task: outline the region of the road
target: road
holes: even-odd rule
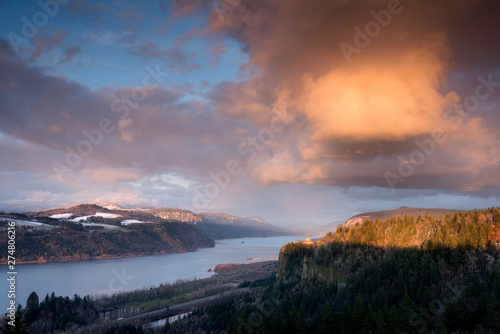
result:
[[[210,296],[175,305],[168,308],[164,308],[135,315],[123,318],[120,322],[140,320],[145,318],[148,319],[160,318],[164,318],[175,315],[180,311],[195,305],[202,304],[208,302],[214,302],[221,298],[240,295],[247,292],[250,289],[247,287],[243,288],[238,288]]]

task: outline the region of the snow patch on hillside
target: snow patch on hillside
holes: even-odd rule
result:
[[[104,213],[96,212],[96,214],[92,215],[77,217],[71,220],[71,221],[76,222],[85,221],[87,218],[92,217],[112,218],[122,217],[121,216],[121,215],[109,213]]]
[[[145,222],[137,220],[131,219],[127,219],[129,220],[125,220],[121,222],[121,225],[140,224],[150,223],[152,222]]]
[[[67,219],[73,215],[70,213],[61,213],[63,214],[59,214],[51,215],[50,218],[59,219]]]
[[[16,226],[23,226],[42,227],[53,228],[53,226],[43,223],[31,221],[22,220],[14,219],[8,219],[2,218],[6,221],[10,221],[8,222],[14,221],[16,224]]]

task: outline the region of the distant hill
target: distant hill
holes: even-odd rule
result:
[[[202,222],[203,218],[201,216],[190,211],[176,208],[154,208],[149,210],[148,210],[143,213],[145,215],[153,215],[160,218],[172,220],[176,220],[192,224],[196,224]]]
[[[174,221],[186,223],[194,226],[199,230],[202,235],[214,239],[224,239],[250,237],[262,237],[284,235],[293,235],[297,233],[277,227],[260,217],[253,216],[249,217],[241,217],[224,213],[216,213],[208,212],[197,214],[187,210],[176,208],[161,207],[157,208],[126,208],[115,203],[107,202],[100,202],[102,203],[83,204],[26,213],[33,218],[45,220],[55,218],[66,220],[74,220],[82,217],[84,221],[105,224],[111,224],[121,226],[121,222],[129,222],[136,223],[140,222],[149,223],[157,223],[165,221]]]
[[[314,232],[323,233],[333,231],[339,226],[343,226],[348,227],[353,226],[357,223],[361,223],[367,220],[376,220],[374,219],[384,220],[388,218],[395,217],[414,216],[414,217],[430,215],[436,218],[444,218],[448,214],[453,214],[457,212],[462,212],[466,210],[431,209],[433,208],[413,208],[404,206],[396,209],[361,213],[353,216],[343,222],[341,221],[334,222],[318,227]]]
[[[109,210],[124,210],[126,209],[122,206],[112,202],[98,202],[94,203],[91,203],[97,205],[101,207],[103,207]]]
[[[194,251],[199,248],[214,247],[215,243],[213,239],[203,235],[194,225],[179,221],[163,219],[150,214],[146,216],[143,212],[129,211],[112,206],[116,210],[110,210],[95,204],[83,204],[62,208],[33,212],[0,214],[0,229],[5,229],[9,221],[15,221],[18,228],[16,232],[16,259],[18,263],[35,262],[62,261],[160,254]],[[0,237],[0,241],[7,243],[7,234],[3,233]],[[6,264],[7,256],[0,256],[0,264]]]
[[[413,208],[404,206],[397,209],[392,210],[388,210],[369,212],[359,214],[351,217],[341,225],[345,227],[349,227],[354,225],[359,222],[360,224],[366,220],[377,220],[375,219],[384,220],[393,217],[398,218],[396,217],[412,216],[414,217],[430,215],[436,218],[442,219],[448,214],[452,214],[465,211],[466,210],[452,210],[444,209],[422,208]]]
[[[242,217],[221,213],[202,213],[201,216],[203,218],[201,223],[196,225],[202,234],[214,239],[224,239],[248,237],[262,237],[282,235],[292,235],[297,234],[290,230],[282,229],[268,223],[267,221],[260,217]]]
[[[284,235],[297,235],[297,233],[289,230],[285,230],[271,225],[269,226],[243,225],[211,223],[196,224],[199,231],[204,235],[214,239],[229,239],[233,238],[256,237],[264,237]]]

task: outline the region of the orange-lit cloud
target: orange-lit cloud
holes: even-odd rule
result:
[[[117,182],[130,181],[134,181],[140,179],[141,175],[136,172],[124,170],[120,170],[113,168],[103,168],[99,169],[86,169],[82,170],[82,175],[88,179],[94,181],[105,184],[115,185]]]
[[[465,25],[486,36],[498,35],[494,30],[498,27],[488,12],[500,6],[490,1],[464,1],[459,4],[449,1],[438,2],[422,1],[418,3],[398,2],[401,9],[375,37],[348,61],[340,47],[343,42],[355,45],[356,31],[365,29],[367,23],[375,20],[373,14],[386,10],[390,4],[387,0],[312,2],[296,0],[286,1],[263,1],[243,2],[221,18],[213,9],[210,16],[212,33],[230,36],[243,44],[250,57],[245,69],[254,69],[255,74],[243,83],[221,85],[210,97],[220,111],[252,121],[262,128],[274,113],[271,107],[285,91],[290,93],[281,102],[284,108],[295,116],[295,122],[289,125],[281,145],[267,146],[266,154],[253,164],[251,176],[259,183],[315,183],[337,185],[387,186],[383,172],[399,167],[398,157],[407,157],[417,148],[415,140],[429,138],[437,130],[447,133],[447,141],[438,145],[435,152],[401,187],[418,188],[435,187],[466,189],[465,184],[482,184],[478,187],[498,186],[497,175],[488,180],[477,181],[480,174],[489,174],[492,168],[485,160],[485,156],[491,156],[499,133],[493,132],[489,122],[479,121],[484,116],[477,112],[474,119],[465,119],[458,130],[443,117],[443,112],[458,105],[469,93],[473,95],[478,72],[467,74],[469,91],[455,91],[452,75],[461,71],[467,65],[460,51],[477,58],[476,52],[482,53],[492,72],[497,64],[491,54],[499,54],[500,48],[492,45],[493,41],[482,37],[477,40],[463,34]],[[450,152],[456,152],[463,159],[460,164],[450,164]],[[483,29],[476,28],[480,17],[485,17]],[[468,50],[463,44],[474,44],[477,50]],[[468,142],[465,146],[460,137],[466,138]],[[471,21],[471,13],[478,15]],[[445,177],[443,169],[451,176]]]
[[[459,102],[459,98],[454,92],[444,93],[439,92],[446,75],[446,63],[439,54],[443,53],[442,40],[437,40],[431,45],[414,50],[403,50],[384,59],[375,59],[337,68],[318,78],[305,77],[298,109],[302,111],[310,121],[314,132],[310,139],[322,141],[338,138],[348,138],[353,141],[384,140],[402,140],[409,136],[415,136],[431,132],[432,127],[444,126],[444,121],[441,115],[444,110]]]

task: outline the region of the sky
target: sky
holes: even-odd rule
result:
[[[56,0],[22,1],[0,1],[0,209],[17,211],[59,207],[77,203],[114,202],[127,207],[176,207],[197,212],[223,212],[244,216],[260,216],[279,226],[302,229],[345,220],[353,215],[368,211],[393,209],[403,206],[456,209],[482,208],[500,205],[500,35],[500,2],[493,0],[331,0],[228,0],[126,1]]]

